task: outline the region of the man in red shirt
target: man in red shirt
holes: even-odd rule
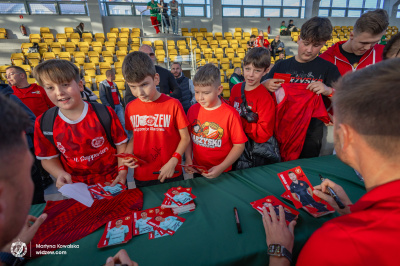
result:
[[[39,116],[52,107],[54,107],[54,105],[49,99],[47,95],[42,87],[36,84],[29,84],[27,80],[27,76],[25,70],[20,67],[16,66],[11,66],[6,69],[6,77],[9,84],[11,85],[15,95],[34,113],[37,118]]]
[[[399,265],[395,254],[398,252],[400,233],[399,227],[400,221],[400,163],[400,126],[395,115],[400,112],[400,95],[396,92],[400,79],[400,59],[396,58],[382,62],[343,77],[336,85],[336,93],[334,97],[335,122],[334,131],[335,149],[339,158],[359,172],[364,178],[367,193],[353,205],[343,188],[329,180],[324,180],[321,185],[314,187],[314,194],[325,200],[339,212],[342,216],[327,222],[312,235],[302,250],[297,261],[297,265],[312,265],[318,263],[325,265]],[[270,256],[270,265],[288,265],[294,242],[294,222],[286,226],[283,208],[280,207],[280,222],[276,217],[275,212],[271,211],[271,219],[264,208],[263,221],[270,251],[280,245],[285,256]],[[344,205],[345,209],[340,209],[331,196],[327,194],[327,187],[331,187],[336,193]]]
[[[342,75],[350,71],[354,71],[379,62],[382,60],[382,53],[385,45],[378,44],[386,30],[389,24],[388,15],[386,11],[382,9],[378,9],[363,14],[356,22],[353,30],[350,34],[349,40],[339,42],[330,47],[327,51],[320,55],[320,57],[336,65]]]
[[[109,106],[115,111],[126,133],[128,134],[128,132],[125,128],[125,113],[122,98],[115,82],[114,83],[115,77],[115,71],[111,69],[106,71],[106,80],[99,83],[99,94],[102,104]]]

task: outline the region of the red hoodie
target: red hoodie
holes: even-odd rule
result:
[[[27,88],[17,88],[16,86],[12,86],[13,92],[14,90],[14,95],[18,97],[35,115],[37,117],[39,116],[52,107],[54,107],[54,105],[50,100],[47,95],[44,89],[40,86],[34,83]]]
[[[352,66],[344,55],[340,51],[339,46],[347,41],[342,41],[335,44],[322,54],[321,53],[320,57],[332,63],[337,66],[342,76],[346,73],[350,71],[354,71],[382,61],[382,56],[384,45],[377,44],[367,51],[365,53],[362,57],[358,65],[355,67]]]

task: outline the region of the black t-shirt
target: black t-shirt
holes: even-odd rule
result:
[[[326,85],[331,87],[333,82],[334,82],[340,77],[340,73],[337,67],[333,64],[317,56],[314,60],[306,63],[300,63],[295,60],[295,57],[293,57],[288,59],[278,62],[271,70],[262,80],[270,79],[273,78],[274,73],[291,74],[291,83],[311,83],[316,81],[320,81]]]
[[[251,47],[255,46],[254,45],[254,41],[248,41],[247,44],[248,45]]]
[[[346,57],[350,64],[354,66],[354,67],[358,64],[361,59],[363,55],[361,55],[359,56],[353,53],[349,53],[344,50],[342,46],[344,45],[342,44],[340,44],[339,47],[341,54]]]

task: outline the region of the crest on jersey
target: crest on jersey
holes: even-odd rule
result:
[[[65,147],[59,142],[57,142],[57,148],[60,152],[64,154],[66,151]]]
[[[19,240],[13,243],[12,242],[11,249],[11,254],[15,257],[21,257],[25,256],[27,252],[27,248],[26,244],[18,239]]]
[[[94,139],[93,139],[91,143],[91,145],[95,148],[100,148],[104,143],[104,137],[98,137]]]

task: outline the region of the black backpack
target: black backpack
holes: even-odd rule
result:
[[[111,115],[109,111],[106,106],[98,103],[89,102],[93,108],[100,122],[106,133],[107,139],[113,148],[116,148],[111,136]],[[41,117],[40,126],[42,132],[45,137],[56,147],[53,136],[53,130],[54,122],[58,114],[59,107],[53,107],[45,112]]]

